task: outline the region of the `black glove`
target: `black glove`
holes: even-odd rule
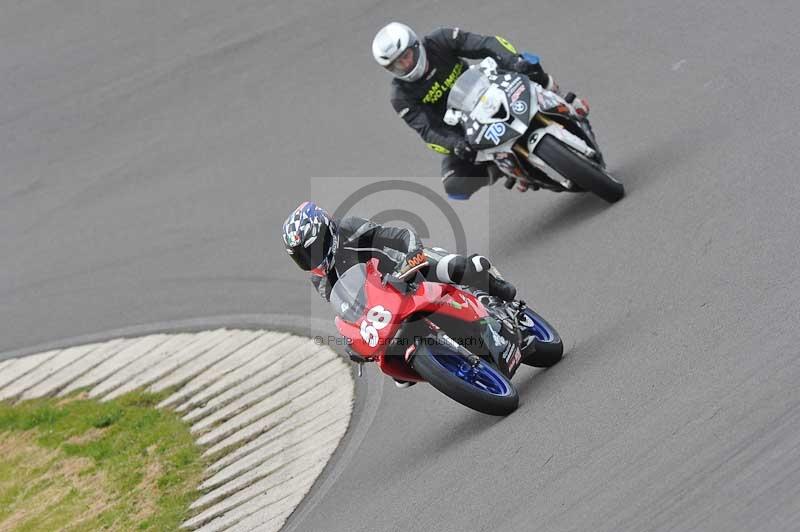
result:
[[[397,271],[397,276],[400,278],[405,278],[410,271],[414,270],[418,270],[428,264],[428,260],[422,248],[421,248],[410,251],[407,255]]]
[[[453,148],[453,152],[456,156],[465,161],[470,163],[474,163],[477,153],[465,140],[461,139],[455,144]]]
[[[543,70],[540,63],[531,63],[521,56],[517,56],[508,66],[508,69],[525,75],[529,77],[533,81],[544,86],[546,86],[548,82],[548,77]]]

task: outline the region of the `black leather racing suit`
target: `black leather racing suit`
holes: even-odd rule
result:
[[[355,265],[366,262],[373,258],[379,259],[379,270],[384,273],[394,273],[404,266],[407,257],[423,252],[427,261],[427,266],[419,270],[427,280],[437,282],[468,285],[495,295],[501,289],[506,296],[513,287],[509,283],[495,278],[488,272],[492,265],[485,257],[478,255],[465,256],[449,253],[440,248],[424,248],[414,232],[404,228],[383,226],[359,217],[345,217],[336,224],[338,242],[334,251],[332,265],[328,267],[327,272],[316,270],[312,271],[312,282],[322,298],[329,301],[332,288],[339,276]]]
[[[421,136],[430,148],[445,155],[441,170],[446,192],[453,198],[465,199],[480,188],[490,182],[486,165],[474,165],[458,158],[452,153],[454,144],[465,137],[459,127],[446,125],[443,120],[449,91],[462,72],[467,68],[467,63],[461,58],[480,59],[491,57],[496,60],[501,69],[514,70],[519,56],[514,46],[501,37],[480,35],[455,28],[440,28],[421,39],[427,56],[428,69],[421,79],[414,82],[407,82],[395,78],[392,82],[391,102],[398,115]],[[536,82],[546,86],[549,78],[537,62],[523,72]]]

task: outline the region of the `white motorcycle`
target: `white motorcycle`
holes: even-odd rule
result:
[[[609,202],[616,202],[624,196],[624,186],[606,171],[605,164],[588,120],[575,113],[570,101],[530,80],[526,75],[498,70],[496,61],[487,57],[479,65],[473,65],[460,76],[450,91],[444,121],[450,125],[462,125],[467,142],[477,151],[476,163],[493,162],[506,177],[506,188],[512,188],[518,179],[533,189],[543,188],[559,192],[591,192]]]

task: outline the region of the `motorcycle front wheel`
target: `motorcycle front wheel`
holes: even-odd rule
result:
[[[536,312],[529,308],[525,308],[523,318],[519,319],[520,325],[528,328],[534,339],[532,345],[529,346],[523,354],[522,363],[528,365],[536,367],[545,368],[553,366],[561,360],[563,356],[563,342],[555,328]]]
[[[585,157],[569,148],[557,139],[551,135],[546,135],[539,142],[535,149],[535,154],[552,168],[584,190],[591,192],[608,202],[613,203],[621,199],[625,193],[623,185]]]
[[[509,380],[496,368],[481,358],[476,366],[472,366],[466,357],[454,350],[437,342],[435,345],[422,346],[411,362],[412,368],[440,392],[463,405],[480,412],[491,415],[502,416],[510,414],[518,407],[519,401],[518,393]]]

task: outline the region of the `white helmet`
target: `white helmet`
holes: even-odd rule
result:
[[[373,55],[378,64],[390,71],[394,76],[404,81],[417,81],[423,76],[427,68],[427,60],[424,47],[413,30],[405,24],[395,22],[391,22],[379,30],[373,41],[372,48]]]

